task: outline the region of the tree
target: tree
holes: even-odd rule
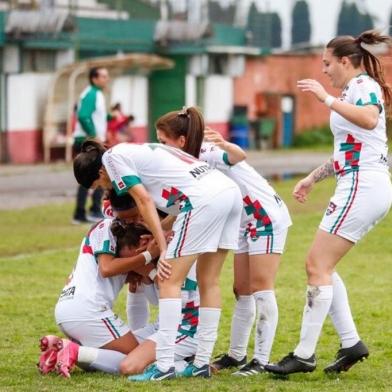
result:
[[[248,30],[251,34],[251,44],[262,48],[276,48],[281,47],[281,19],[277,13],[267,12],[262,13],[258,11],[256,6],[253,2],[249,11],[248,18],[248,22],[247,26]]]
[[[349,35],[356,36],[365,31],[374,28],[372,17],[369,13],[361,13],[358,9],[356,4],[354,3],[349,4],[345,1],[344,1],[341,8],[338,19],[337,31],[337,35]]]
[[[307,2],[304,0],[298,0],[295,5],[293,9],[292,16],[292,44],[306,43],[310,42],[311,30],[311,26],[309,16],[309,11]]]

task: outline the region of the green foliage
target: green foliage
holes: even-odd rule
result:
[[[330,321],[326,321],[317,350],[318,367],[314,373],[293,375],[285,380],[274,378],[266,374],[254,377],[234,378],[228,370],[208,380],[192,379],[164,382],[157,384],[132,384],[124,377],[112,376],[100,373],[87,373],[76,368],[70,379],[62,379],[52,373],[44,377],[39,375],[35,365],[39,355],[38,338],[45,333],[59,333],[53,317],[53,308],[66,277],[74,265],[83,233],[89,228],[76,228],[67,223],[73,206],[68,204],[64,206],[51,206],[35,208],[13,213],[24,219],[11,219],[8,212],[0,211],[0,221],[7,223],[7,230],[2,231],[3,255],[16,255],[0,257],[0,326],[1,330],[0,355],[0,390],[6,392],[65,391],[151,391],[155,389],[163,392],[228,391],[281,392],[326,391],[390,391],[392,375],[392,335],[391,330],[392,298],[392,270],[389,266],[392,260],[392,214],[388,216],[347,254],[337,270],[345,281],[349,293],[352,310],[361,337],[369,346],[371,355],[367,361],[336,377],[326,377],[321,369],[332,360],[340,343]],[[276,361],[293,349],[298,341],[302,311],[304,303],[305,281],[304,261],[315,231],[334,188],[334,180],[330,179],[316,184],[308,202],[303,205],[294,201],[291,196],[294,180],[276,183],[274,187],[288,205],[294,223],[289,232],[287,247],[278,275],[276,290],[279,307],[279,323],[271,360]],[[221,280],[223,307],[218,339],[214,353],[227,352],[230,335],[230,325],[234,302],[232,291],[232,257],[225,264]],[[28,222],[30,235],[34,235],[35,243],[31,242],[30,255],[26,255],[25,245],[12,234],[21,230],[25,236],[24,222]],[[125,291],[116,303],[116,310],[125,320]],[[62,236],[54,229],[57,225],[63,228],[61,232],[70,231],[60,242],[57,237]],[[251,358],[253,347],[253,336],[247,356]],[[37,216],[46,216],[44,221]]]
[[[307,130],[304,130],[294,136],[293,145],[295,147],[309,147],[321,145],[331,145],[332,147],[333,141],[333,136],[331,131],[328,125],[324,125],[326,126],[312,128]]]
[[[305,0],[298,0],[295,4],[292,14],[292,44],[306,43],[310,42],[311,30],[311,26],[310,22],[308,5]]]
[[[337,31],[337,35],[349,35],[356,36],[366,30],[373,29],[374,25],[371,15],[368,13],[361,13],[358,9],[356,3],[348,3],[344,1],[341,8],[338,19]]]

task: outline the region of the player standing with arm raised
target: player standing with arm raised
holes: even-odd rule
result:
[[[336,265],[361,238],[379,221],[389,212],[392,199],[392,189],[387,163],[387,143],[384,101],[388,107],[391,103],[392,94],[389,87],[384,81],[382,67],[378,59],[368,51],[370,45],[384,43],[391,44],[390,36],[383,36],[374,31],[366,31],[356,38],[349,36],[340,36],[333,39],[327,44],[323,54],[323,71],[330,79],[333,86],[341,89],[341,96],[337,98],[329,95],[319,81],[308,79],[298,81],[298,87],[303,91],[312,94],[331,109],[330,124],[334,139],[334,157],[295,185],[293,196],[300,202],[305,202],[314,184],[335,173],[337,181],[336,190],[325,213],[307,257],[306,268],[308,277],[307,298],[303,315],[300,341],[295,350],[275,365],[267,365],[266,370],[278,374],[287,374],[299,372],[312,372],[316,366],[315,352],[318,339],[325,319],[329,313],[341,340],[341,349],[337,352],[336,360],[325,368],[325,373],[346,371],[357,362],[369,354],[367,348],[358,335],[351,313],[345,285],[335,270]]]

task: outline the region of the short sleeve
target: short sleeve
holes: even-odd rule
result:
[[[114,237],[110,229],[112,220],[106,219],[97,224],[97,226],[90,232],[89,238],[90,246],[94,255],[105,254],[109,254],[116,255],[116,242]]]
[[[350,96],[351,103],[352,103],[358,106],[372,105],[376,105],[381,113],[383,107],[380,87],[375,81],[364,75],[365,76],[360,76],[354,79],[352,83],[352,90]]]
[[[108,150],[103,156],[102,161],[109,176],[112,183],[113,187],[118,195],[126,194],[129,189],[136,185],[141,183],[136,167],[131,157],[127,157],[122,154]]]
[[[221,170],[227,170],[231,165],[228,159],[227,153],[212,143],[203,143],[201,148],[200,153],[199,159],[206,162],[213,168]]]

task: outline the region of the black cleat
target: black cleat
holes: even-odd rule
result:
[[[289,354],[276,364],[265,364],[264,369],[269,372],[280,375],[285,375],[302,372],[302,373],[313,372],[316,367],[316,359],[314,354],[310,357],[308,359],[304,359],[297,356],[293,353],[289,353]]]
[[[213,362],[211,366],[217,371],[225,369],[238,367],[242,366],[246,364],[247,357],[245,355],[241,360],[237,360],[227,354],[223,354],[219,359]]]
[[[369,356],[369,352],[366,346],[362,341],[358,341],[354,346],[347,348],[342,348],[338,350],[335,361],[324,368],[324,373],[339,373],[343,371],[348,371],[353,365],[359,361],[361,361]]]
[[[231,375],[246,377],[256,375],[265,372],[264,367],[256,358],[253,358],[249,363],[245,365]]]

